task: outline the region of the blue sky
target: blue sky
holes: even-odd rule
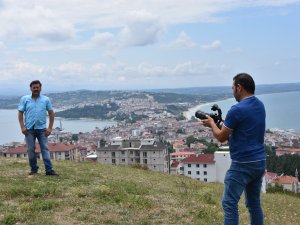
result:
[[[172,88],[206,86],[230,86],[234,75],[240,72],[248,72],[253,76],[257,84],[300,82],[300,31],[299,27],[300,15],[300,1],[294,0],[240,0],[129,0],[58,0],[45,0],[41,1],[27,0],[0,0],[0,94],[14,92],[25,92],[31,80],[40,79],[43,84],[44,91],[50,92],[81,89],[106,90],[127,89]]]

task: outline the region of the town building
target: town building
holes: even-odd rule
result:
[[[176,152],[170,153],[170,157],[171,161],[174,160],[178,161],[178,160],[180,161],[192,155],[196,155],[196,153],[195,152],[185,151],[183,152]]]
[[[274,186],[276,183],[282,186],[284,190],[287,190],[295,193],[299,193],[300,191],[300,186],[299,182],[298,177],[288,176],[277,176],[273,178],[272,181],[271,185]]]
[[[80,145],[67,144],[55,143],[48,143],[48,148],[50,153],[51,159],[56,160],[77,160],[78,157],[81,149]],[[0,157],[13,158],[27,158],[27,147],[26,145],[22,145],[16,147],[10,148],[1,152],[0,153]],[[39,144],[36,144],[36,150],[35,150],[38,159],[42,159],[42,155],[41,153]]]
[[[276,151],[276,156],[280,156],[286,154],[299,155],[300,157],[300,148],[277,148]]]
[[[171,173],[191,177],[191,178],[206,182],[219,182],[224,183],[225,175],[230,166],[231,162],[230,155],[228,151],[217,151],[213,154],[204,154],[192,155],[180,161],[173,161],[171,164]]]
[[[98,146],[96,151],[97,157],[97,161],[104,164],[123,165],[137,165],[145,166],[149,169],[155,171],[165,172],[169,172],[169,160],[168,151],[166,146],[160,142],[158,142],[154,139],[136,139],[132,140],[128,139],[115,138],[110,141],[106,146],[102,147]]]

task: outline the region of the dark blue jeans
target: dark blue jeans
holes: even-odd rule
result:
[[[46,172],[48,172],[52,171],[52,165],[50,155],[48,148],[48,139],[45,135],[45,129],[29,129],[28,132],[25,137],[27,145],[27,149],[29,162],[31,169],[31,171],[38,171],[39,168],[37,163],[37,159],[35,151],[35,145],[36,139],[38,140],[40,147],[43,160]]]
[[[260,194],[262,183],[262,177],[265,171],[266,164],[265,160],[261,161],[248,163],[244,163],[232,162],[230,167],[226,174],[224,182],[224,190],[222,204],[224,212],[224,225],[238,225],[239,220],[238,209],[238,203],[243,192],[245,193],[246,208],[248,208],[250,215],[251,225],[263,225],[263,212],[260,203]]]

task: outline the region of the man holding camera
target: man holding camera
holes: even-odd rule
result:
[[[212,128],[213,135],[219,142],[229,141],[230,153],[232,161],[231,165],[225,176],[224,183],[224,190],[222,202],[224,213],[224,225],[237,225],[239,221],[238,208],[238,203],[243,192],[245,192],[246,205],[250,213],[251,225],[263,225],[263,213],[260,202],[260,192],[262,184],[262,178],[264,174],[266,166],[266,155],[264,146],[265,120],[266,115],[263,103],[254,95],[255,89],[255,84],[253,79],[249,74],[241,73],[236,75],[233,79],[232,91],[235,98],[238,103],[232,106],[228,112],[222,127],[218,128],[213,119],[207,115],[207,119],[201,120],[204,126]]]

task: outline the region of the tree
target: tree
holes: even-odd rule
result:
[[[78,139],[78,134],[72,134],[72,136],[71,140],[77,142],[79,138]]]
[[[218,146],[218,145],[211,142],[207,142],[207,141],[203,139],[204,140],[200,140],[200,142],[207,146],[207,150],[206,148],[203,152],[205,154],[212,154],[216,151],[217,151],[219,147]]]
[[[217,151],[219,147],[218,146],[218,145],[213,143],[209,143],[207,147],[209,147],[202,152],[205,154],[212,154],[216,151]]]
[[[275,156],[277,155],[271,153],[267,155],[267,170],[273,172],[274,172],[280,175],[281,174],[289,175],[291,176],[295,176],[295,174],[296,168],[299,172],[300,170],[300,156],[298,155],[293,155],[287,154],[279,156]],[[269,150],[266,151],[269,152]]]
[[[175,151],[172,145],[171,145],[167,147],[169,153],[171,153],[175,152]]]
[[[161,135],[165,132],[163,130],[159,130],[158,132],[157,130],[157,134],[159,137],[160,142],[161,140]]]
[[[104,147],[106,143],[107,142],[103,139],[101,139],[100,142],[100,147]]]
[[[194,143],[198,141],[198,139],[191,135],[192,136],[188,136],[186,139],[186,143],[188,146],[189,148],[190,146],[191,145],[189,144]]]
[[[192,116],[190,120],[192,122],[198,122],[199,120],[194,116]]]
[[[182,114],[181,114],[177,116],[176,119],[177,121],[184,120],[186,119],[184,115]]]
[[[180,134],[184,134],[185,132],[182,128],[178,128],[180,129],[177,129],[176,133]]]

